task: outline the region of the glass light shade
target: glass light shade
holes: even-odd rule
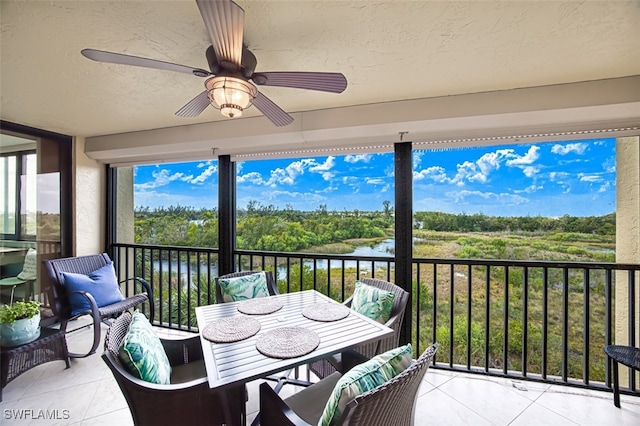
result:
[[[251,106],[254,98],[257,94],[257,89],[250,83],[234,77],[214,77],[204,82],[208,92],[209,101],[212,105],[220,110],[223,115],[230,118],[240,117],[243,111]]]

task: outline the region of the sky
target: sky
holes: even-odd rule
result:
[[[507,145],[439,150],[414,150],[413,158],[414,211],[438,211],[448,213],[486,214],[492,216],[597,216],[615,212],[615,139],[590,139],[578,141]],[[264,206],[273,205],[280,209],[315,210],[322,204],[329,210],[354,210],[367,211],[382,210],[384,201],[394,204],[394,178],[393,153],[366,154],[245,161],[237,164],[237,206],[244,209],[252,199]],[[217,207],[217,161],[197,162],[135,166],[134,171],[134,202],[136,207],[156,208],[181,205],[198,209]]]

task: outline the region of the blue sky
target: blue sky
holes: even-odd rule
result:
[[[608,214],[615,211],[615,139],[592,139],[578,141],[414,151],[414,211],[439,211],[451,213],[482,213],[494,216],[584,216]],[[394,204],[393,169],[393,153],[383,153],[238,162],[237,193],[238,206],[244,208],[251,199],[266,205],[272,204],[283,210],[287,205],[299,210],[314,210],[324,203],[329,210],[381,210],[385,199]],[[136,207],[189,206],[196,208],[212,208],[217,206],[217,161],[136,166],[134,170],[134,202]]]

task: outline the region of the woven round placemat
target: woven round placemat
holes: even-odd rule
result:
[[[335,303],[317,303],[305,307],[302,311],[302,315],[312,320],[327,322],[339,320],[345,318],[349,315],[350,311],[348,307]]]
[[[313,351],[320,344],[320,338],[315,332],[301,327],[282,327],[265,333],[257,339],[256,346],[257,350],[268,357],[283,359],[292,358],[304,355]]]
[[[237,309],[239,312],[250,315],[262,315],[269,314],[275,312],[279,310],[283,307],[283,303],[281,300],[270,298],[257,298],[253,299],[245,300],[238,304]]]
[[[257,334],[261,327],[260,322],[252,318],[244,316],[232,316],[218,319],[214,322],[207,324],[202,331],[202,336],[206,339],[218,343],[228,343],[243,340]]]

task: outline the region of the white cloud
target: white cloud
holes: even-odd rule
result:
[[[461,202],[468,198],[478,197],[494,202],[506,204],[522,204],[529,203],[530,200],[517,194],[485,192],[481,191],[474,191],[463,190],[459,191],[446,192],[446,196],[454,199],[456,203]]]
[[[178,180],[188,182],[193,179],[193,175],[185,175],[184,173],[180,172],[172,174],[168,169],[162,169],[159,171],[155,171],[151,173],[154,180],[139,184],[135,184],[134,187],[137,190],[143,190],[156,188],[164,186],[169,184],[174,181]]]
[[[367,178],[369,177],[365,178],[365,182],[366,184],[377,185],[384,185],[385,183],[385,181],[383,179],[379,178]]]
[[[311,159],[316,165],[310,167],[309,170],[313,172],[318,172],[331,170],[335,165],[335,157],[331,156],[328,156],[324,163],[320,164]],[[311,164],[311,162],[308,163]]]
[[[189,183],[196,184],[201,184],[203,183],[218,170],[216,165],[209,165],[200,175],[190,181],[189,182]]]
[[[203,168],[211,165],[212,164],[212,160],[210,160],[208,161],[199,163],[196,167],[199,168]]]
[[[611,173],[615,173],[616,171],[616,160],[615,156],[612,156],[608,158],[602,163],[602,166],[605,172]]]
[[[237,183],[249,182],[253,184],[274,187],[278,185],[293,185],[299,177],[303,175],[307,170],[311,172],[319,173],[324,180],[330,180],[335,176],[334,172],[330,171],[335,165],[335,157],[329,156],[324,163],[319,163],[314,159],[304,159],[292,162],[284,168],[278,168],[270,171],[270,175],[268,179],[263,178],[258,172],[251,172],[244,175],[237,174]]]
[[[583,182],[602,182],[603,180],[602,176],[601,176],[594,174],[588,174],[580,173],[578,176],[580,181]]]
[[[533,166],[525,166],[527,167],[522,167],[522,170],[526,177],[532,178],[533,177],[540,171],[539,167]]]
[[[599,188],[598,193],[602,193],[608,191],[611,186],[610,182],[605,182],[605,184],[604,184]]]
[[[451,181],[459,186],[463,186],[465,181],[485,183],[487,180],[487,175],[473,162],[469,161],[465,161],[464,163],[457,165],[457,172],[455,177]],[[489,162],[485,162],[484,166],[488,174],[488,166]]]
[[[540,167],[532,164],[538,160],[540,156],[539,152],[540,148],[537,146],[531,146],[526,154],[522,156],[516,155],[513,151],[507,154],[511,158],[506,161],[506,165],[510,167],[516,167],[520,168],[525,176],[529,178],[533,178],[540,171]]]
[[[357,154],[353,155],[347,155],[344,157],[344,161],[348,163],[352,163],[362,162],[367,163],[373,158],[373,154]]]
[[[507,150],[512,152],[506,154],[512,158],[506,161],[506,165],[510,166],[529,165],[533,163],[540,157],[539,152],[540,147],[536,146],[531,146],[526,154],[522,156],[516,154],[511,150]]]
[[[552,147],[551,152],[555,154],[564,155],[571,153],[579,154],[583,154],[588,146],[586,143],[570,143],[568,144],[556,144]]]
[[[504,164],[509,167],[515,167],[520,168],[527,177],[532,178],[539,172],[540,168],[532,164],[539,159],[539,147],[535,146],[531,146],[526,154],[522,155],[517,155],[513,149],[501,149],[482,155],[477,161],[467,161],[457,165],[457,174],[449,181],[463,187],[465,182],[472,182],[487,183],[490,174],[497,170]]]
[[[451,180],[446,176],[446,172],[444,168],[440,166],[432,166],[420,171],[414,171],[413,178],[416,182],[425,179],[430,179],[436,182],[441,183],[445,183]]]
[[[264,185],[265,183],[260,173],[256,172],[251,172],[237,177],[237,183],[250,183],[258,185]]]
[[[534,184],[533,184],[528,187],[522,190],[514,190],[515,193],[533,193],[543,189],[543,186]]]
[[[553,181],[559,180],[567,177],[568,175],[568,173],[564,172],[550,172],[549,175],[550,180]]]
[[[419,150],[417,151],[413,151],[412,156],[412,163],[413,169],[417,169],[421,162],[422,158],[422,157],[425,153],[425,151],[423,150]]]

